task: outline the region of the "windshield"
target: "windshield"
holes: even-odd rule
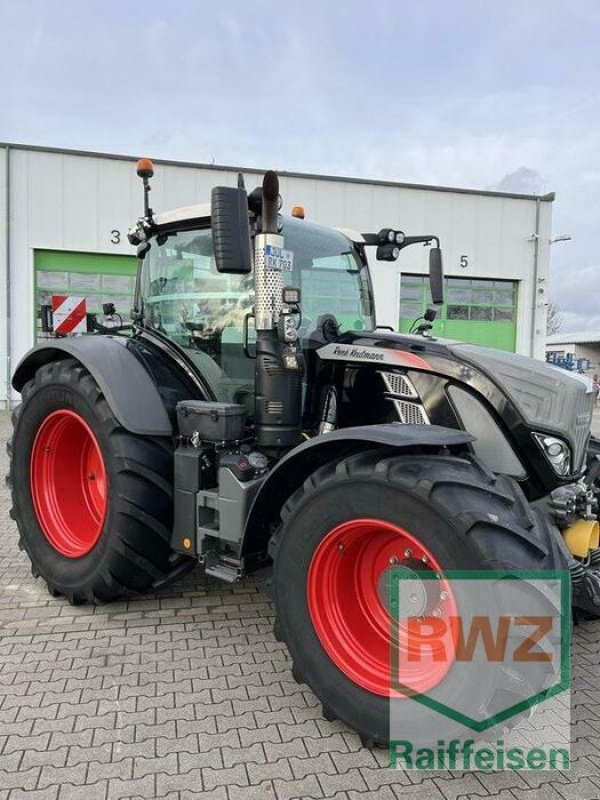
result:
[[[293,269],[284,278],[285,285],[300,288],[302,292],[303,331],[311,331],[323,314],[332,314],[336,317],[341,332],[352,330],[373,330],[374,324],[371,294],[367,270],[350,241],[342,233],[294,218],[284,218],[283,236],[285,248],[293,253]]]
[[[245,355],[242,345],[244,319],[254,306],[253,274],[243,275],[219,274],[216,269],[210,228],[172,233],[160,244],[154,239],[142,265],[140,291],[145,325],[158,330],[185,349],[218,399],[225,402],[242,402],[250,408],[254,394],[254,361]],[[342,331],[374,329],[372,302],[367,270],[349,240],[340,233],[300,220],[285,218],[283,231],[286,249],[293,252],[293,268],[283,276],[285,285],[300,288],[302,292],[302,318],[301,335],[305,341],[315,329],[320,317],[325,314],[334,314]]]

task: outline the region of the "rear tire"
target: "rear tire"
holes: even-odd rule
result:
[[[560,548],[554,546],[552,532],[543,517],[529,507],[519,487],[510,478],[496,477],[471,460],[431,455],[391,455],[373,451],[352,456],[318,469],[288,501],[282,512],[282,523],[270,542],[270,553],[274,561],[273,590],[276,609],[276,636],[287,644],[293,661],[293,675],[310,686],[322,703],[326,719],[338,718],[356,730],[366,745],[389,743],[389,698],[364,688],[371,678],[360,671],[361,651],[353,662],[345,657],[347,639],[357,638],[362,627],[351,619],[366,604],[367,592],[358,587],[356,600],[346,590],[338,607],[319,587],[337,581],[343,587],[365,565],[376,575],[368,548],[363,548],[353,570],[349,570],[341,583],[334,573],[320,573],[316,588],[311,583],[315,563],[319,563],[328,541],[341,532],[348,523],[379,521],[381,530],[395,528],[403,534],[410,533],[418,543],[419,553],[426,553],[444,570],[535,570],[564,568]],[[507,673],[501,687],[470,687],[454,669],[442,681],[450,681],[458,701],[462,693],[481,692],[481,703],[485,704],[493,692],[527,694],[527,689]],[[340,619],[340,635],[331,647],[331,619]],[[419,737],[420,708],[416,703],[411,738]],[[315,613],[314,593],[323,602],[322,614]],[[364,639],[365,663],[375,651]],[[348,537],[336,545],[348,555]],[[407,554],[405,538],[399,537],[400,550]],[[385,550],[385,561],[392,551]],[[381,547],[381,537],[374,547]]]
[[[8,447],[10,458],[9,480],[13,506],[11,513],[18,526],[21,548],[27,552],[32,564],[32,575],[44,578],[52,595],[64,594],[72,604],[105,602],[162,586],[188,571],[195,562],[173,552],[170,545],[173,505],[172,488],[173,444],[170,438],[132,435],[120,425],[93,377],[73,358],[45,364],[22,389],[22,404],[13,412],[13,435]]]

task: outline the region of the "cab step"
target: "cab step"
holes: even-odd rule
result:
[[[228,583],[234,583],[239,581],[242,576],[242,570],[241,563],[236,559],[216,556],[208,553],[205,557],[205,574],[212,576]]]

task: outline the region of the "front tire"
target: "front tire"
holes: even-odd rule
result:
[[[365,745],[389,743],[389,641],[383,642],[390,623],[378,598],[380,582],[389,563],[412,567],[413,560],[434,570],[523,570],[558,569],[559,549],[553,548],[551,532],[541,517],[532,512],[513,480],[494,476],[470,460],[434,455],[391,455],[379,452],[362,453],[325,466],[315,472],[289,500],[282,512],[282,524],[271,540],[270,553],[274,560],[273,588],[276,611],[276,635],[288,645],[296,679],[307,683],[321,701],[325,718],[337,718],[357,730]],[[517,686],[512,675],[505,674],[502,686],[469,686],[455,669],[446,674],[424,675],[420,691],[428,691],[428,683],[449,682],[459,708],[461,695],[481,691],[481,703],[486,703],[495,692],[527,694],[525,688]],[[413,702],[414,719],[409,727],[417,739],[421,709]],[[445,614],[441,603],[435,613]]]
[[[13,414],[13,435],[9,446],[12,513],[19,531],[21,548],[27,552],[32,564],[32,574],[44,578],[52,595],[65,595],[71,603],[105,602],[164,585],[193,566],[193,562],[171,551],[173,443],[167,437],[135,436],[121,427],[93,377],[73,358],[45,364],[23,388],[22,403]]]

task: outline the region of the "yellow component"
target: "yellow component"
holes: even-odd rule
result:
[[[562,532],[566,545],[572,554],[580,558],[585,558],[591,549],[595,549],[599,547],[600,533],[600,526],[597,521],[580,519]]]
[[[189,538],[184,538],[183,541],[183,545],[185,549],[190,549],[192,544],[191,539]]]

